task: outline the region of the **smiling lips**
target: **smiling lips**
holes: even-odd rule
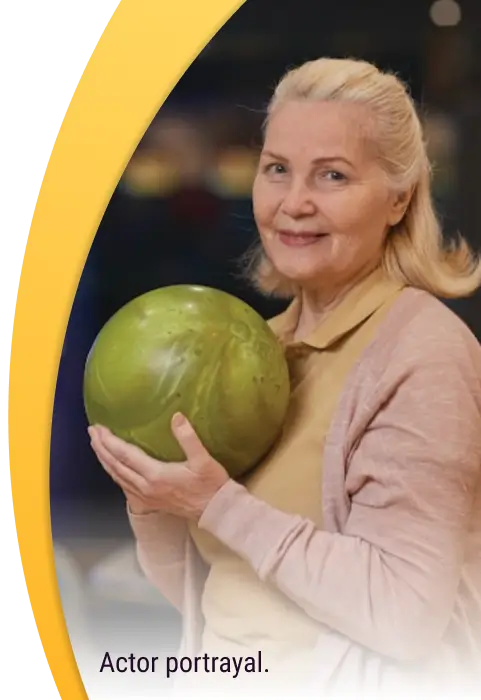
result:
[[[318,233],[306,231],[307,232],[297,232],[286,230],[280,230],[278,233],[279,238],[282,243],[290,247],[305,247],[314,244],[327,235],[323,233]]]

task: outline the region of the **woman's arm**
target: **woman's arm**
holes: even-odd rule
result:
[[[165,596],[176,607],[182,612],[188,538],[188,520],[197,521],[211,497],[229,478],[225,469],[210,456],[188,422],[182,416],[176,415],[172,421],[172,429],[187,457],[187,461],[170,464],[158,461],[136,446],[123,441],[101,426],[89,426],[89,432],[92,446],[101,464],[114,481],[122,488],[127,499],[129,520],[135,536],[139,564],[146,576]]]
[[[173,606],[182,612],[184,587],[186,542],[188,535],[187,522],[180,518],[166,513],[156,512],[145,514],[135,514],[127,507],[128,517],[135,537],[138,562],[147,579],[157,588]]]
[[[481,465],[481,429],[480,364],[467,352],[458,349],[450,355],[440,350],[426,361],[395,365],[386,381],[386,400],[371,421],[351,459],[346,483],[350,485],[351,511],[343,534],[318,531],[311,521],[279,511],[251,496],[246,489],[230,480],[213,498],[198,523],[250,563],[261,579],[273,584],[314,618],[356,642],[384,655],[406,660],[424,657],[438,645],[450,620],[459,583],[475,490],[479,484]]]

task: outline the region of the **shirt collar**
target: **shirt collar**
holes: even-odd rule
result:
[[[312,347],[316,349],[326,349],[346,335],[356,327],[361,324],[404,286],[401,282],[394,281],[379,267],[349,291],[343,299],[300,344]],[[274,332],[284,344],[294,344],[292,338],[297,326],[301,308],[300,298],[295,298],[284,312],[270,320],[270,325]]]

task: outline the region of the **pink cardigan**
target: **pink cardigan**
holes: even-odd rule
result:
[[[453,672],[460,680],[474,668],[481,679],[481,347],[467,327],[443,304],[425,292],[409,288],[402,293],[347,379],[325,444],[323,486],[325,530],[319,532],[309,520],[279,511],[251,496],[244,487],[230,480],[210,502],[199,523],[249,563],[261,579],[271,583],[323,625],[318,645],[319,668],[315,681],[320,691],[333,683],[376,688],[392,674],[394,688],[400,678],[427,672],[445,687]],[[199,603],[206,571],[182,520],[162,513],[129,517],[137,542],[138,560],[145,574],[183,614],[183,641],[180,653],[193,656],[199,649],[203,621]]]

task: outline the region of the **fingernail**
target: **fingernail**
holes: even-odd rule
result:
[[[184,417],[181,413],[175,413],[172,419],[172,425],[174,428],[178,428],[182,427],[185,423],[186,421]]]

